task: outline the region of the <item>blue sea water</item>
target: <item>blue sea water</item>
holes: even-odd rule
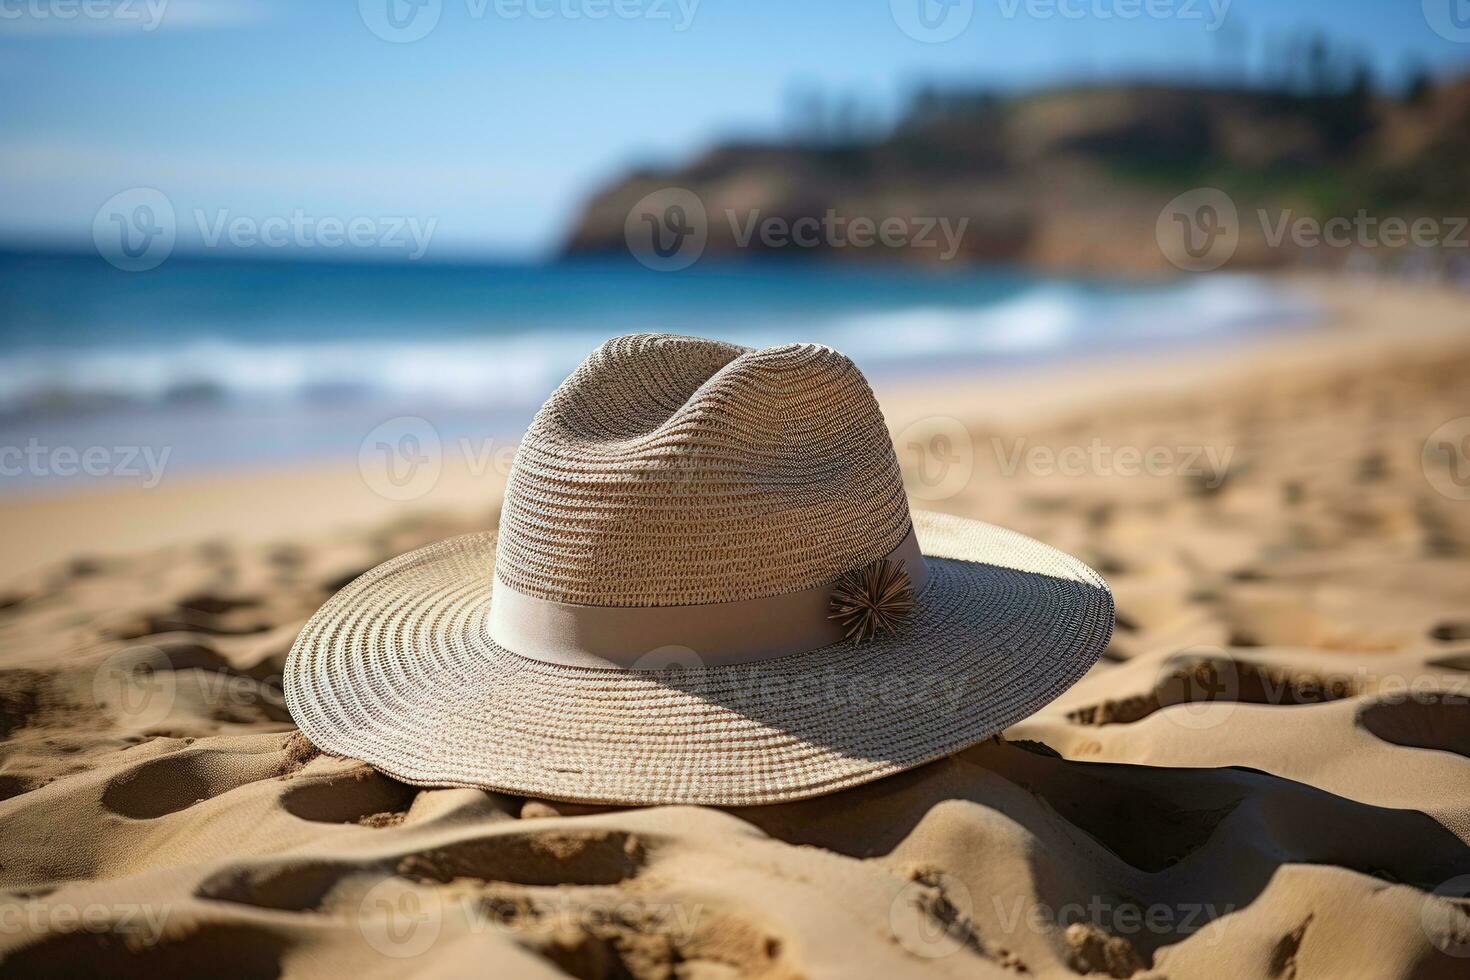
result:
[[[809,262],[712,264],[667,274],[618,260],[528,264],[325,263],[176,257],[142,274],[119,271],[96,256],[0,253],[0,456],[6,446],[149,446],[170,449],[170,473],[354,455],[366,431],[386,418],[411,413],[431,418],[444,431],[483,436],[517,433],[551,389],[600,341],[623,332],[650,330],[700,334],[752,345],[811,340],[843,349],[871,376],[987,367],[1122,349],[1223,339],[1310,316],[1299,300],[1270,283],[1247,277],[1201,277],[1149,285],[1058,279],[1005,269],[934,270]],[[33,488],[34,475],[9,468],[2,479],[6,488]]]

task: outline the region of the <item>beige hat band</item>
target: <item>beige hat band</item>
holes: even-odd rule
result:
[[[844,640],[844,630],[830,615],[833,586],[831,582],[794,592],[739,601],[676,606],[594,606],[565,603],[533,596],[514,589],[497,575],[494,580],[489,629],[491,637],[502,648],[533,660],[567,666],[651,671],[672,666],[719,666],[759,662],[819,649]],[[901,563],[915,597],[922,591],[928,572],[913,528],[883,560]]]

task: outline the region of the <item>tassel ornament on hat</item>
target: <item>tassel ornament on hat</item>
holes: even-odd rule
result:
[[[915,608],[915,595],[908,575],[900,561],[881,559],[866,566],[844,573],[834,584],[828,618],[837,621],[843,628],[846,639],[858,642],[874,639],[879,633],[895,633],[910,620]]]

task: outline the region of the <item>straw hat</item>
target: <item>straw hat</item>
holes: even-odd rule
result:
[[[326,750],[360,758],[401,781],[424,786],[469,786],[564,800],[615,803],[759,804],[816,796],[911,768],[990,737],[1054,699],[1093,665],[1111,635],[1114,603],[1103,579],[1082,562],[1012,531],[955,517],[910,511],[889,433],[863,374],[839,351],[805,343],[757,350],[697,338],[645,334],[612,339],[591,355],[550,397],[522,440],[507,487],[499,531],[465,535],[392,559],[347,585],[308,621],[289,655],[284,678],[289,711],[307,737]]]

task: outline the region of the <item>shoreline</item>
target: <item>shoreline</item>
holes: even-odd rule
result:
[[[1393,352],[1430,352],[1470,344],[1470,319],[1463,295],[1451,289],[1376,283],[1346,283],[1334,278],[1291,277],[1274,281],[1318,304],[1324,312],[1316,323],[1177,345],[1013,366],[932,371],[922,376],[881,374],[872,382],[892,431],[901,432],[923,419],[956,415],[990,426],[1047,425],[1062,417],[1131,400],[1171,397],[1260,377],[1309,370],[1327,363],[1363,363]],[[457,518],[496,514],[510,458],[503,445],[493,453],[450,451],[443,453],[443,469],[432,489],[405,500],[382,495],[369,484],[376,481],[351,460],[255,465],[165,478],[158,486],[83,486],[51,493],[23,490],[0,498],[0,532],[8,541],[7,583],[77,555],[108,556],[208,539],[227,539],[246,544],[281,544],[301,535],[354,530],[421,514]],[[484,439],[512,445],[517,436]]]

